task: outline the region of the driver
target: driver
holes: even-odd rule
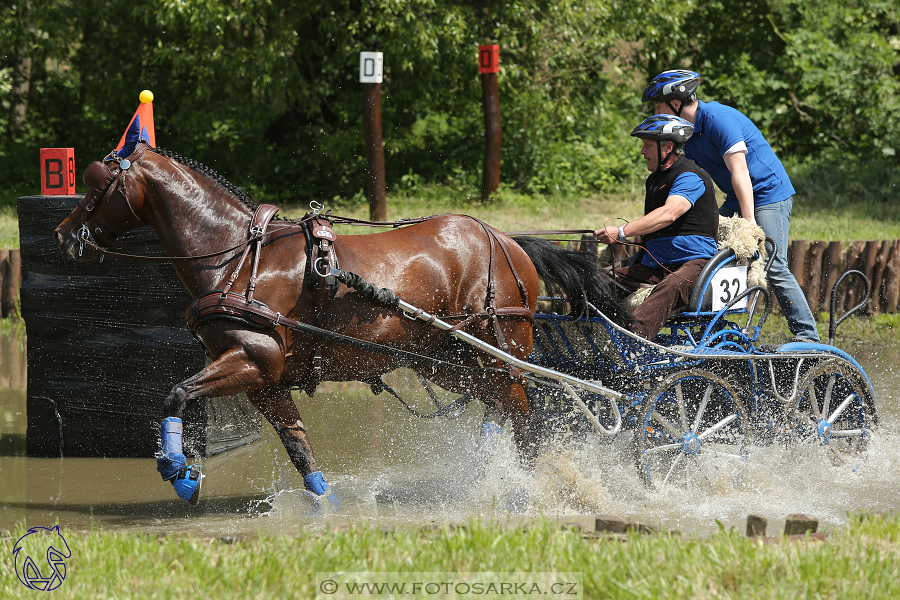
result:
[[[608,243],[625,243],[629,237],[634,237],[636,243],[642,243],[646,250],[640,262],[615,271],[616,281],[632,291],[648,283],[656,286],[647,298],[633,313],[635,320],[631,330],[642,337],[653,341],[674,309],[687,306],[695,283],[703,267],[717,250],[718,208],[712,181],[708,174],[695,163],[684,156],[684,143],[693,135],[693,125],[684,119],[671,115],[655,115],[646,119],[630,133],[643,140],[641,151],[651,175],[647,177],[644,216],[623,226],[610,226],[594,231],[598,241]]]

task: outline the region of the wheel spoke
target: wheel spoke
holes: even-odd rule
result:
[[[705,391],[692,428],[691,431],[696,432],[699,426],[704,412],[708,402],[711,396],[713,388],[713,384],[709,383]]]
[[[643,452],[645,454],[650,454],[670,450],[675,449],[679,449],[683,446],[679,442],[674,444],[666,444],[645,449]]]
[[[828,419],[829,423],[834,423],[836,420],[844,411],[855,396],[855,393],[850,393],[852,394],[848,395],[838,408],[832,413]]]
[[[685,454],[679,453],[673,462],[666,475],[660,487],[664,487],[668,481],[675,468]]]
[[[657,411],[651,411],[650,417],[655,420],[662,425],[665,429],[669,431],[676,440],[681,438],[682,434],[664,417]]]
[[[800,442],[799,442],[798,446],[801,446],[806,444],[810,442],[818,437],[818,433],[813,433],[813,434],[809,436],[805,439]]]
[[[718,422],[702,433],[697,436],[698,438],[702,440],[719,430],[738,418],[736,413],[732,413],[725,418]]]
[[[830,402],[833,390],[834,385],[836,380],[836,375],[832,374],[829,378],[828,383],[826,388],[825,397],[823,403],[822,411],[822,415],[827,415],[829,411],[830,406]]]
[[[706,453],[725,457],[743,461],[748,460],[744,456],[712,450],[704,449],[703,452],[705,455]]]
[[[818,403],[819,404],[815,388],[815,382],[813,382],[808,389],[809,390],[810,402],[813,412],[818,420],[823,417],[822,413],[819,409]]]
[[[863,437],[865,434],[863,430],[859,429],[849,430],[832,431],[831,437],[835,438],[838,437],[842,438],[857,437]]]
[[[675,390],[676,400],[678,407],[681,424],[683,430],[687,431],[688,427],[686,415],[685,410],[685,405],[682,388],[681,386],[681,382],[677,382],[675,386]]]

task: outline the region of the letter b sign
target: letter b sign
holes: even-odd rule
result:
[[[40,153],[41,185],[41,195],[70,195],[75,193],[74,148],[41,148]]]

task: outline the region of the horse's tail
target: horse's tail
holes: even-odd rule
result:
[[[580,305],[585,310],[584,300],[590,303],[619,325],[628,327],[634,320],[630,312],[617,300],[614,288],[615,284],[610,275],[603,270],[589,254],[567,250],[544,239],[524,236],[511,238],[523,249],[534,265],[539,276],[545,283],[558,286],[574,306]]]

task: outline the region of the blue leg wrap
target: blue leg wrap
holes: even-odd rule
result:
[[[481,427],[480,434],[482,450],[492,453],[496,451],[499,444],[499,440],[502,430],[500,426],[491,422],[484,422]]]
[[[323,496],[327,493],[326,498],[335,510],[340,506],[340,502],[336,495],[333,487],[325,480],[321,471],[316,471],[304,476],[304,485],[307,490],[319,497]]]
[[[202,478],[200,465],[187,466],[182,444],[183,430],[183,424],[181,419],[176,417],[167,417],[160,423],[160,455],[157,461],[157,468],[164,480],[171,482],[179,498],[193,505],[198,503]]]
[[[160,454],[157,468],[164,480],[171,480],[183,469],[187,466],[182,444],[183,427],[181,419],[176,417],[167,417],[160,423]]]

